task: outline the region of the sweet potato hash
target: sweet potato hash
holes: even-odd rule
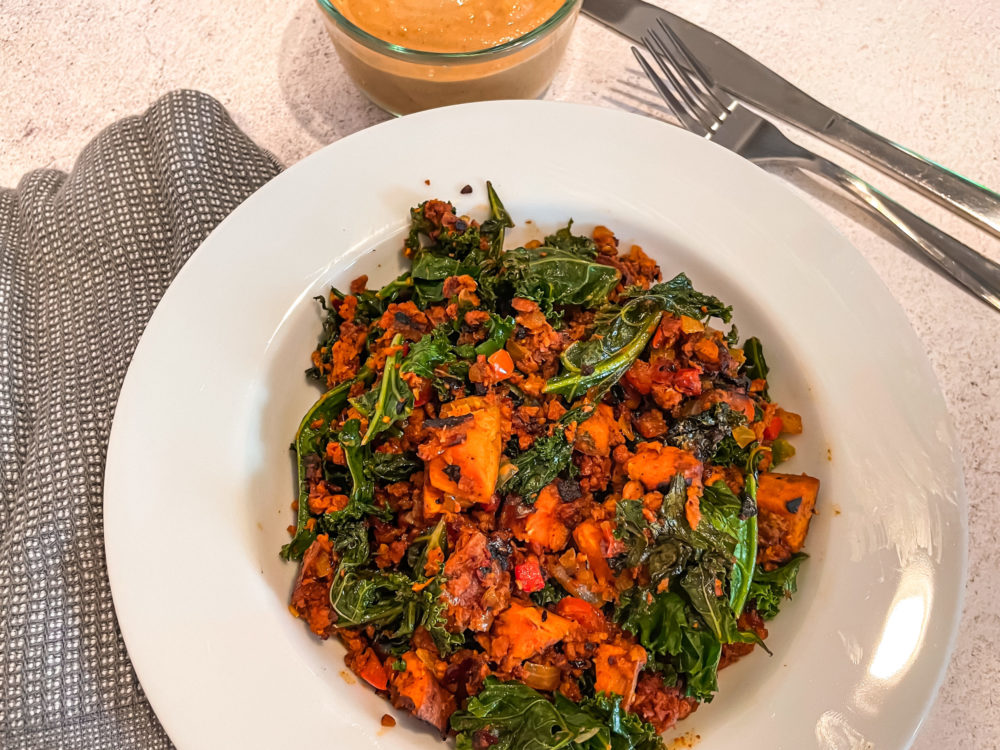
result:
[[[730,328],[731,308],[694,288],[683,273],[663,283],[659,266],[636,245],[623,252],[613,232],[600,225],[583,237],[569,227],[519,248],[504,248],[504,231],[514,224],[488,182],[489,216],[482,223],[457,213],[451,203],[431,199],[411,210],[412,227],[403,247],[412,269],[375,292],[364,276],[320,299],[326,321],[308,373],[325,391],[301,422],[294,444],[298,475],[297,521],[281,556],[301,562],[289,609],[321,639],[336,634],[346,646],[348,667],[395,706],[456,737],[458,748],[660,748],[660,735],[717,692],[717,671],[763,644],[769,620],[794,590],[819,484],[813,477],[772,471],[795,452],[784,436],[800,433],[801,419],[771,401],[761,343]]]

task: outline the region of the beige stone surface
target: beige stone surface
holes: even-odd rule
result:
[[[116,118],[141,111],[161,93],[181,86],[201,89],[220,99],[250,136],[289,165],[332,141],[387,118],[348,82],[323,32],[318,12],[310,0],[229,3],[182,0],[166,3],[89,0],[67,3],[1,0],[0,11],[0,185],[13,186],[25,171],[39,167],[68,168],[87,141]],[[973,0],[884,2],[865,0],[672,0],[664,5],[718,32],[844,114],[987,185],[1000,186],[1000,3]],[[796,177],[795,184],[858,247],[902,305],[925,346],[951,410],[964,460],[969,501],[970,549],[965,608],[957,644],[942,690],[914,745],[919,750],[962,749],[987,750],[1000,747],[1000,551],[1000,316],[904,255],[888,234],[843,200]],[[641,78],[624,41],[585,18],[580,21],[564,64],[547,98],[650,109],[631,98]],[[938,224],[1000,261],[1000,244],[840,155],[839,161],[888,187]],[[655,102],[647,87],[639,97]]]

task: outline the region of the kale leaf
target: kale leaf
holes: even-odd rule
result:
[[[756,550],[756,518],[740,519],[742,501],[721,481],[706,487],[700,499],[702,518],[694,529],[688,524],[685,511],[686,485],[681,474],[676,475],[667,489],[659,512],[653,521],[646,519],[641,501],[620,500],[616,508],[616,535],[625,545],[624,565],[646,564],[650,586],[623,592],[614,618],[626,630],[633,633],[649,652],[659,658],[655,666],[665,672],[683,677],[688,695],[709,701],[717,688],[716,673],[722,643],[757,642],[756,634],[740,631],[737,623],[753,579]],[[662,582],[670,580],[668,590],[658,594]]]
[[[667,442],[671,445],[693,453],[699,460],[720,465],[728,465],[728,457],[720,449],[724,440],[728,437],[736,445],[732,437],[732,430],[736,427],[746,424],[747,420],[742,412],[734,410],[727,403],[721,402],[697,414],[676,421],[668,430]]]
[[[342,510],[326,512],[320,519],[320,525],[329,533],[334,533],[341,524],[358,522],[368,514],[387,520],[393,516],[388,508],[375,505],[374,479],[369,469],[372,454],[370,447],[363,444],[360,432],[360,420],[352,419],[344,423],[336,437],[344,452],[347,465],[352,481],[352,487],[347,505]]]
[[[402,572],[388,572],[369,568],[367,534],[364,524],[354,524],[340,530],[334,544],[340,556],[338,568],[329,594],[331,606],[338,615],[337,626],[347,628],[368,626],[375,629],[377,641],[390,653],[402,653],[410,648],[410,640],[417,626],[427,629],[441,655],[449,655],[464,644],[464,636],[446,630],[445,603],[441,599],[441,580],[439,576],[428,579],[422,571],[430,549],[443,546],[445,540],[443,520],[425,539],[426,543],[419,556],[414,579]],[[429,581],[426,585],[415,591],[413,585]]]
[[[393,483],[407,480],[415,472],[423,468],[423,462],[413,454],[403,453],[397,454],[374,452],[369,462],[369,470],[373,477],[389,483]]]
[[[752,380],[760,379],[765,381],[769,372],[768,366],[765,360],[761,343],[755,336],[747,339],[743,346],[743,349],[746,359],[743,369],[745,375]],[[762,393],[763,398],[769,401],[768,389],[765,387]]]
[[[754,642],[757,638],[744,636],[739,629],[736,617],[723,590],[727,574],[726,562],[720,557],[710,555],[702,558],[698,564],[690,567],[680,581],[681,587],[686,593],[693,608],[717,640],[721,643]]]
[[[727,535],[726,550],[733,561],[729,577],[729,603],[733,613],[737,617],[742,613],[753,578],[757,551],[757,520],[755,515],[742,520],[743,502],[729,488],[723,481],[717,481],[705,487],[701,502],[701,509],[703,516],[715,529]]]
[[[758,612],[766,621],[772,619],[778,614],[780,607],[797,589],[797,577],[801,564],[808,557],[803,553],[796,553],[788,562],[772,571],[766,571],[761,566],[757,566],[755,576],[749,591],[749,599],[753,601]]]
[[[451,728],[458,733],[456,740],[456,750],[471,750],[477,746],[476,739],[485,740],[496,750],[554,750],[558,748],[580,748],[584,750],[659,750],[663,748],[662,741],[653,727],[621,709],[620,696],[600,696],[576,703],[557,693],[552,701],[533,689],[516,682],[502,682],[488,676],[480,693],[470,699],[466,708],[451,715]]]
[[[664,311],[655,299],[637,298],[620,306],[607,306],[599,312],[590,339],[574,342],[561,355],[562,373],[548,380],[543,392],[557,394],[570,399],[583,394],[592,388],[606,389],[618,381],[642,353],[654,332]]]
[[[573,235],[572,230],[573,221],[571,219],[565,227],[559,229],[556,233],[546,236],[543,241],[544,246],[570,252],[577,256],[592,259],[597,258],[598,250],[594,241],[585,235]]]
[[[616,503],[614,536],[623,542],[626,549],[625,555],[615,561],[621,568],[632,568],[638,566],[646,559],[649,542],[647,531],[650,525],[643,513],[643,504],[641,500],[623,500]]]
[[[408,417],[412,412],[414,401],[413,393],[409,386],[401,377],[401,357],[399,349],[402,343],[402,335],[398,334],[392,338],[391,344],[396,350],[386,358],[382,376],[371,391],[351,400],[351,404],[363,415],[368,418],[368,427],[362,439],[362,445],[368,445],[375,436]]]
[[[414,287],[414,300],[421,308],[444,299],[443,290],[444,282],[449,276],[468,275],[478,278],[478,268],[432,248],[424,248],[414,256],[411,271]]]
[[[308,462],[316,460],[317,454],[321,454],[330,435],[331,426],[346,405],[351,387],[358,380],[365,381],[371,377],[371,372],[365,368],[357,377],[326,392],[309,409],[301,421],[293,444],[296,455],[298,499],[296,532],[292,540],[281,548],[280,556],[286,560],[298,560],[315,539],[316,533],[305,528],[310,517],[309,506],[309,484],[307,478]]]
[[[661,309],[678,317],[685,316],[699,320],[706,320],[712,317],[716,317],[727,323],[731,320],[732,308],[726,305],[717,298],[697,291],[684,273],[680,273],[671,280],[655,285],[647,290],[635,288],[626,291],[624,297],[632,299],[656,299]]]
[[[520,248],[504,253],[501,265],[503,280],[510,286],[512,295],[532,300],[538,303],[544,314],[551,315],[555,305],[578,305],[588,308],[603,306],[621,278],[620,272],[614,267],[596,262],[571,250],[542,245],[532,249]]]
[[[667,674],[675,672],[684,679],[686,694],[699,700],[709,702],[718,688],[717,673],[722,644],[708,629],[697,627],[698,622],[689,605],[680,594],[671,591],[655,594],[639,587],[625,592],[622,596],[616,618],[624,629],[634,634],[639,642],[655,660],[654,665]]]
[[[563,370],[561,374],[547,381],[544,391],[572,398],[594,387],[608,388],[618,381],[642,353],[665,312],[700,319],[718,317],[728,322],[731,316],[731,309],[716,298],[696,291],[684,273],[646,290],[636,287],[631,288],[624,293],[619,304],[606,306],[598,312],[590,339],[572,343],[561,355]]]
[[[432,379],[437,376],[435,369],[444,364],[454,361],[458,356],[450,339],[447,327],[439,326],[423,336],[409,348],[409,352],[401,364],[401,373],[410,372],[425,378]]]
[[[573,450],[573,446],[567,441],[563,430],[558,430],[552,435],[536,439],[531,448],[522,452],[512,460],[516,470],[500,488],[505,491],[519,495],[525,502],[533,503],[542,489],[556,479],[563,470],[570,466]]]
[[[544,588],[529,595],[534,604],[538,606],[543,607],[556,604],[564,598],[570,595],[553,578],[546,581]]]
[[[488,239],[492,255],[497,256],[502,252],[506,228],[514,228],[514,222],[501,201],[491,182],[487,181],[486,185],[491,217],[480,226],[480,235]]]

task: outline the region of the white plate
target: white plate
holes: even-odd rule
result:
[[[773,372],[773,391],[782,405],[803,414],[806,428],[790,471],[806,471],[822,479],[819,514],[813,522],[799,594],[772,625],[772,658],[759,651],[722,673],[719,696],[678,727],[701,735],[700,749],[906,748],[926,712],[944,671],[959,615],[965,560],[965,498],[949,418],[923,351],[901,310],[857,252],[807,205],[773,178],[721,148],[665,124],[611,110],[535,101],[484,103],[437,110],[386,123],[332,144],[269,183],[225,220],[188,262],[157,308],[132,360],[115,415],[106,470],[105,525],[108,567],[120,625],[143,687],[171,738],[182,749],[316,747],[442,747],[411,719],[388,731],[379,726],[382,713],[401,714],[347,675],[339,643],[318,641],[285,609],[296,566],[279,561],[295,489],[288,447],[296,426],[317,392],[303,377],[321,320],[311,297],[365,272],[378,284],[396,275],[408,207],[430,196],[456,200],[461,209],[482,215],[485,179],[491,179],[523,232],[551,229],[573,216],[582,230],[606,223],[624,243],[637,242],[659,260],[667,277],[683,269],[697,286],[733,304],[741,331],[761,337]]]

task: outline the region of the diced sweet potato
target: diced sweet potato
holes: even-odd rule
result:
[[[640,481],[647,489],[664,491],[676,474],[681,473],[687,480],[700,482],[702,473],[702,465],[692,453],[672,446],[666,446],[656,442],[646,442],[638,445],[635,455],[628,460],[626,467],[629,478]]]
[[[820,481],[807,475],[794,475],[775,473],[765,473],[760,476],[757,494],[759,538],[759,562],[780,564],[786,561],[803,546],[814,509]]]
[[[636,454],[627,461],[626,470],[630,479],[639,481],[649,490],[657,490],[664,492],[669,488],[669,484],[678,473],[682,475],[687,483],[686,517],[690,526],[696,528],[701,517],[700,508],[700,497],[703,490],[702,481],[703,465],[692,453],[672,446],[665,446],[657,441],[638,444]]]
[[[589,418],[579,424],[575,437],[574,444],[575,449],[589,456],[606,457],[610,455],[611,448],[624,442],[624,438],[620,426],[614,416],[613,410],[608,404],[600,403]]]
[[[597,649],[594,661],[596,676],[594,689],[598,692],[612,693],[622,696],[622,707],[628,709],[634,696],[638,677],[646,663],[647,657],[645,649],[638,645],[625,646],[614,644],[602,644]]]
[[[512,527],[515,537],[522,541],[529,543],[536,552],[549,551],[560,551],[566,547],[569,537],[569,530],[557,514],[562,504],[555,482],[545,487],[541,490],[530,514],[513,522]]]
[[[438,427],[431,426],[431,420],[425,422],[432,434],[430,441],[422,447],[420,453],[426,462],[426,484],[436,492],[425,490],[425,518],[428,510],[439,512],[443,508],[448,510],[448,500],[454,500],[463,508],[477,503],[488,504],[495,490],[502,450],[501,439],[501,414],[497,403],[475,396],[455,400],[443,405],[440,411],[440,421],[446,423]],[[439,502],[435,497],[439,491],[443,499]]]
[[[390,695],[393,705],[410,712],[417,717],[435,726],[444,736],[451,715],[456,709],[456,698],[441,686],[429,668],[417,655],[413,650],[402,655],[406,665],[405,671],[394,672],[391,678]]]
[[[513,602],[510,607],[498,616],[493,625],[490,643],[490,654],[494,661],[516,664],[543,651],[567,637],[576,627],[573,622],[541,608],[532,606],[526,606]]]

